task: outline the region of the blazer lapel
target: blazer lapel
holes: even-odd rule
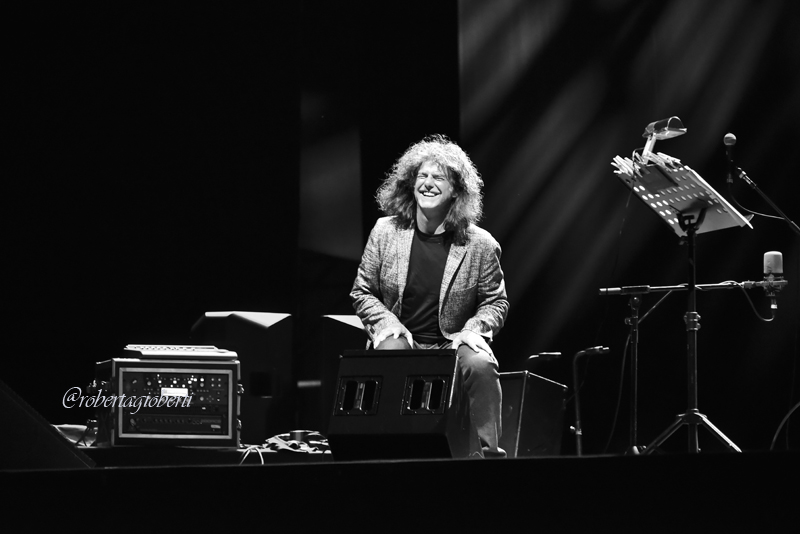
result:
[[[397,308],[395,313],[399,318],[402,308],[402,300],[407,279],[410,256],[414,233],[414,228],[409,229],[403,229],[398,231],[398,238],[396,242],[396,247],[395,251],[397,264],[397,274],[398,278],[397,282],[398,292]]]
[[[442,315],[442,306],[445,300],[446,295],[450,287],[452,280],[459,268],[463,260],[467,250],[467,246],[454,243],[451,246],[446,263],[441,286],[439,300],[439,308],[440,318]]]

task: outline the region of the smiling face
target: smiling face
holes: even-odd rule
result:
[[[427,161],[422,164],[417,173],[414,188],[418,210],[423,210],[429,218],[438,217],[444,218],[455,195],[454,189],[442,167],[435,162]]]

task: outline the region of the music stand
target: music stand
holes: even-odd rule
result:
[[[615,174],[629,188],[665,222],[679,237],[684,238],[688,246],[688,295],[687,312],[684,318],[686,324],[688,341],[687,357],[688,407],[686,412],[677,416],[676,420],[645,449],[644,454],[650,454],[683,425],[688,425],[690,453],[699,453],[697,426],[703,425],[724,444],[729,451],[743,452],[698,410],[697,363],[697,332],[700,327],[700,317],[696,310],[696,234],[709,232],[735,226],[752,226],[748,219],[744,217],[693,170],[676,159],[662,153],[655,154],[647,151],[637,161],[616,156],[611,164],[616,167]]]

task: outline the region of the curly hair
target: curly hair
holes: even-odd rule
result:
[[[425,138],[409,147],[401,157],[397,160],[377,191],[376,198],[380,208],[385,214],[395,216],[396,224],[404,228],[413,227],[416,221],[416,202],[414,191],[417,172],[424,162],[435,162],[443,169],[454,189],[455,197],[445,219],[445,228],[455,232],[455,241],[462,244],[467,241],[467,229],[470,224],[475,224],[482,218],[482,191],[483,181],[475,166],[463,149],[443,135],[436,134]]]

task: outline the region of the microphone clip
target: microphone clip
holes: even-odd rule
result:
[[[769,273],[765,278],[763,288],[767,297],[774,298],[778,295],[777,294],[781,289],[784,284],[782,282],[784,277],[780,276],[776,276],[772,273]]]

